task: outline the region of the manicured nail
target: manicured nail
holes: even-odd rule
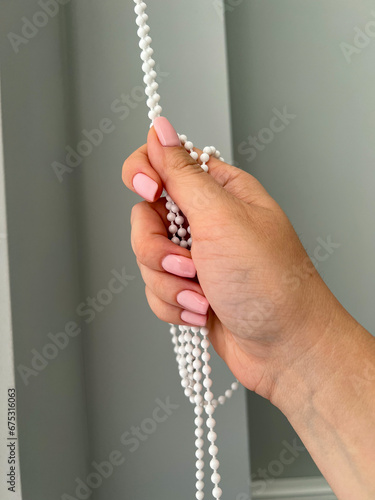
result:
[[[170,123],[167,118],[163,117],[156,117],[153,122],[153,125],[157,134],[158,138],[160,142],[163,146],[180,146],[181,143],[176,131]]]
[[[133,186],[135,190],[138,194],[144,198],[149,201],[153,201],[156,193],[158,189],[158,184],[152,179],[146,175],[142,173],[137,173],[133,178]]]
[[[181,319],[186,323],[189,325],[204,326],[206,326],[205,325],[207,321],[207,316],[198,314],[185,310],[181,312]]]
[[[209,302],[205,297],[198,293],[190,290],[185,290],[180,292],[177,296],[177,301],[180,305],[189,310],[196,313],[201,314],[206,314],[209,306]]]
[[[195,266],[192,259],[185,257],[173,254],[166,256],[163,260],[161,264],[166,271],[179,276],[191,278],[195,276],[196,272]]]

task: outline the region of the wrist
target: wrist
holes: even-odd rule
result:
[[[296,359],[278,378],[271,400],[285,415],[300,437],[317,465],[338,497],[344,500],[354,498],[373,499],[375,494],[375,483],[373,477],[375,438],[373,430],[375,425],[375,339],[350,316],[342,307],[336,310],[332,321],[326,325],[322,333],[311,332],[312,337],[316,336],[318,339],[303,356]]]
[[[285,357],[286,361],[276,378],[270,398],[271,402],[276,406],[288,417],[297,413],[301,415],[310,410],[312,400],[324,399],[329,397],[330,392],[333,398],[340,396],[337,392],[345,387],[345,391],[341,392],[341,398],[347,395],[349,399],[358,390],[359,380],[372,373],[375,383],[375,340],[340,304],[332,295],[333,300],[326,309],[331,313],[317,315],[308,324],[304,333],[301,332],[301,341],[292,349],[287,349],[288,353]]]

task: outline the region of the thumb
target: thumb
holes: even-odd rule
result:
[[[149,131],[147,141],[147,152],[150,163],[159,175],[167,192],[188,218],[190,222],[203,209],[207,211],[212,203],[216,204],[221,197],[228,195],[217,181],[209,174],[204,171],[199,164],[190,155],[182,145],[174,128],[165,117],[156,117]]]

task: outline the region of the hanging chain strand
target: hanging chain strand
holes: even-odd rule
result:
[[[238,381],[233,382],[230,389],[226,390],[225,394],[215,399],[211,389],[212,388],[209,346],[208,331],[206,327],[199,327],[179,325],[177,330],[176,325],[170,324],[170,331],[182,386],[186,396],[194,406],[195,419],[196,473],[196,500],[204,500],[204,449],[204,421],[203,414],[206,413],[207,438],[210,444],[208,450],[211,458],[209,464],[212,470],[211,481],[213,485],[212,495],[215,500],[219,500],[223,494],[219,485],[221,478],[219,472],[218,449],[216,445],[217,434],[214,430],[216,422],[213,416],[217,406],[223,404],[232,396],[232,392],[238,389],[239,385]],[[148,17],[145,11],[147,7],[146,3],[141,0],[135,0],[136,23],[138,27],[137,33],[140,39],[139,45],[141,49],[142,69],[144,73],[143,81],[146,85],[145,92],[147,99],[146,103],[149,109],[148,116],[151,121],[150,128],[155,118],[161,116],[162,108],[159,103],[160,99],[158,92],[157,74],[155,70],[155,61],[152,57],[153,53],[151,46],[152,39],[149,35],[150,28],[147,23]],[[190,249],[192,245],[190,226],[184,227],[187,222],[181,214],[178,206],[164,189],[162,196],[166,197],[167,218],[170,223],[169,231],[172,242],[184,248]],[[217,149],[213,146],[206,146],[201,155],[194,151],[192,142],[184,135],[178,134],[181,143],[196,162],[200,161],[200,167],[208,173],[208,162],[211,156],[224,161]]]

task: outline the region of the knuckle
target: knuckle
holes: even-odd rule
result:
[[[121,175],[123,183],[126,184],[127,165],[128,159],[128,157],[124,162],[122,168]]]
[[[165,313],[160,306],[160,304],[156,301],[151,292],[150,288],[146,285],[145,286],[145,293],[147,301],[151,310],[160,320],[165,321]]]
[[[135,151],[126,158],[123,164],[122,169],[122,179],[125,184],[126,184],[126,180],[128,179],[128,171],[130,171],[130,165],[136,153],[136,151]]]
[[[148,270],[149,269],[137,260],[137,263],[140,270],[141,275],[143,282],[144,280],[145,285],[152,289],[152,284],[150,281],[149,273],[147,272]]]
[[[159,319],[164,322],[171,323],[176,323],[176,313],[170,308],[173,306],[170,306],[161,299],[146,285],[145,288],[145,292],[148,303],[151,310],[155,315]]]
[[[202,170],[199,165],[199,164],[194,161],[184,150],[177,150],[173,162],[173,166],[174,170],[182,171],[186,169],[186,167],[190,166],[191,167],[197,167],[197,171]]]
[[[137,263],[141,263],[144,264],[146,260],[149,250],[149,246],[143,238],[143,240],[136,238],[133,237],[132,242],[132,247],[137,259]]]
[[[130,221],[131,225],[133,225],[134,219],[135,218],[137,209],[136,210],[137,204],[132,207],[130,217]]]
[[[147,150],[147,144],[144,144],[136,150],[131,153],[125,160],[122,167],[122,179],[124,183],[130,187],[130,177],[132,170],[132,166],[140,163],[140,161],[144,160]]]
[[[131,225],[133,225],[136,221],[136,219],[140,217],[141,213],[144,208],[144,205],[147,203],[144,201],[140,201],[142,202],[139,202],[134,205],[133,206],[131,210],[130,219]]]
[[[135,232],[131,231],[130,240],[132,249],[134,254],[137,256],[136,249],[134,233]],[[137,261],[138,263],[138,258]]]

